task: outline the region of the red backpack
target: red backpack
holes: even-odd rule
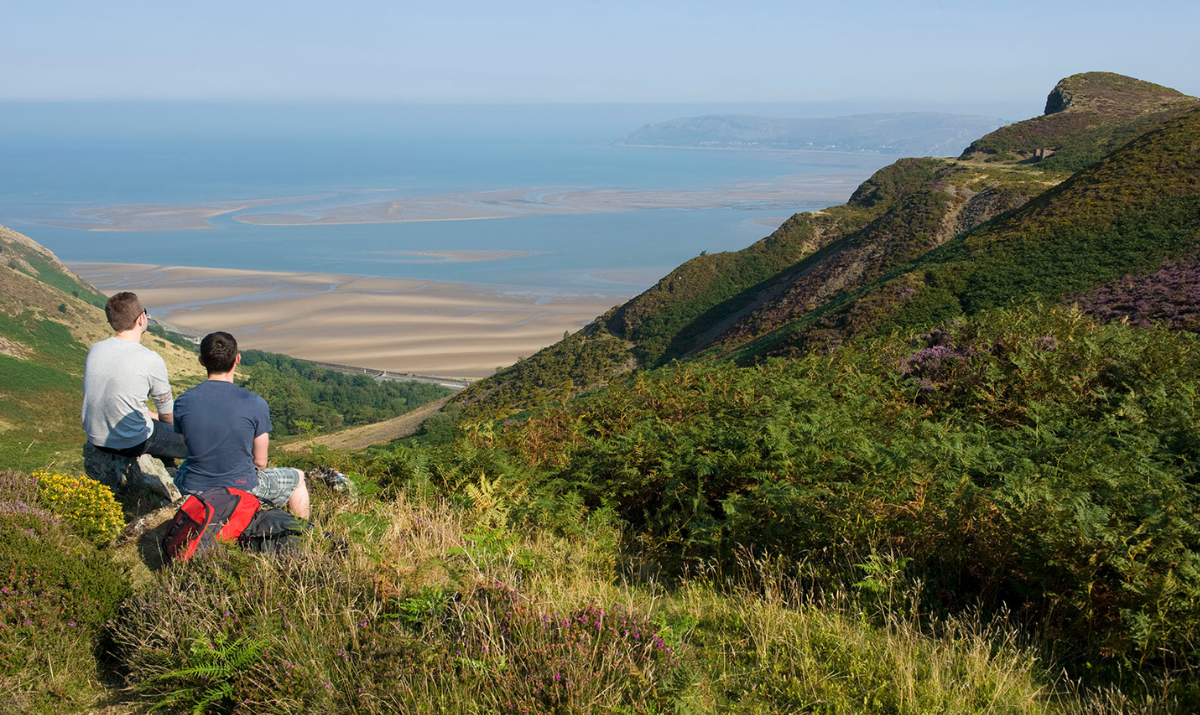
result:
[[[177,511],[163,538],[162,547],[167,560],[176,560],[186,561],[196,553],[210,548],[217,539],[233,542],[241,535],[259,510],[260,502],[253,494],[235,488],[219,487],[188,497]]]

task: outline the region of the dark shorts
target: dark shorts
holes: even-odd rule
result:
[[[283,467],[257,469],[258,482],[256,486],[249,491],[262,502],[271,506],[280,508],[286,506],[289,500],[303,478],[304,473],[298,469]],[[201,492],[185,489],[183,485],[187,465],[184,461],[175,476],[175,484],[183,494],[197,494]]]

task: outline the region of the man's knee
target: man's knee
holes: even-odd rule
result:
[[[297,484],[288,501],[289,510],[296,516],[305,519],[309,517],[310,510],[309,495],[306,482],[306,472],[299,470],[299,475]]]
[[[307,493],[307,488],[306,479],[307,475],[305,471],[301,470],[296,470],[298,473],[297,483],[293,493],[294,494],[302,492]]]

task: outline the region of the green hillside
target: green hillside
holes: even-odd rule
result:
[[[1030,162],[1047,171],[1078,171],[1175,114],[1196,107],[1200,100],[1162,86],[1113,73],[1092,72],[1074,75],[1061,80],[1047,98],[1045,114],[1041,117],[1000,128],[975,142],[962,154],[961,159],[991,162]]]
[[[559,399],[601,386],[634,366],[652,367],[701,354],[735,352],[744,358],[775,349],[792,349],[797,325],[820,345],[836,344],[846,336],[837,322],[873,322],[916,288],[914,277],[894,273],[929,252],[950,251],[955,239],[1001,219],[1138,135],[1188,112],[1199,101],[1171,89],[1110,73],[1085,73],[1063,79],[1049,95],[1046,115],[1007,126],[977,141],[959,160],[905,159],[883,169],[862,184],[846,204],[792,217],[770,236],[741,251],[700,256],[681,265],[653,287],[602,317],[586,330],[476,384],[458,399],[468,420],[496,416],[530,408],[545,399]],[[855,303],[867,317],[848,318],[846,303],[861,300],[864,287],[889,277],[895,279],[889,288],[899,299],[875,292],[868,303]],[[1052,156],[1029,163],[1038,149],[1052,149]],[[1065,211],[1091,211],[1089,206],[1075,205]],[[840,310],[836,319],[822,316]],[[1092,268],[1081,264],[1081,275]]]
[[[1034,297],[1053,301],[1132,272],[1145,271],[1200,245],[1200,110],[1193,110],[1168,121],[1015,211],[915,261],[912,265],[863,290],[776,331],[742,349],[740,356],[815,350],[838,344],[849,336],[901,326],[931,325],[961,315],[1008,304],[1012,299]]]
[[[654,366],[683,355],[697,347],[696,338],[709,325],[741,310],[752,301],[756,287],[765,286],[782,271],[846,234],[852,233],[905,202],[936,176],[943,163],[936,159],[902,159],[874,175],[860,186],[846,205],[793,216],[771,235],[740,251],[702,255],[681,265],[653,287],[610,312],[584,330],[469,387],[457,400],[466,405],[467,418],[495,416],[532,407],[547,399],[559,399],[594,388],[638,365]]]

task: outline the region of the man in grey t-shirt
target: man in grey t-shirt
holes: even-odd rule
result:
[[[172,427],[174,405],[165,363],[158,354],[141,345],[141,340],[148,327],[149,315],[133,292],[120,292],[109,298],[105,308],[107,319],[116,336],[94,344],[89,350],[85,365],[83,388],[82,424],[91,444],[102,451],[127,457],[136,457],[145,453],[162,458],[172,467],[173,460],[185,458],[187,454],[183,441]],[[145,405],[147,397],[153,398],[158,413],[149,411]]]

